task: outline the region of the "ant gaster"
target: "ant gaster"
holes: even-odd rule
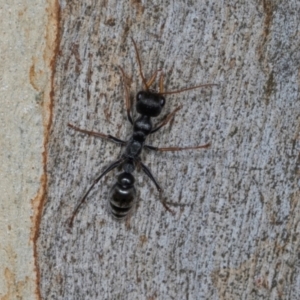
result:
[[[188,147],[169,147],[161,148],[155,147],[145,144],[147,136],[156,132],[168,123],[181,108],[181,106],[176,107],[173,112],[167,114],[165,118],[154,127],[151,119],[159,116],[165,104],[165,95],[180,93],[185,91],[203,87],[215,86],[217,84],[205,84],[173,91],[165,92],[163,86],[163,73],[159,70],[155,71],[148,81],[144,77],[137,46],[134,40],[132,39],[135,50],[141,78],[144,86],[144,90],[138,92],[136,98],[136,110],[139,116],[136,120],[133,120],[131,112],[131,104],[128,87],[126,86],[125,73],[123,69],[119,67],[123,77],[125,92],[125,100],[127,115],[129,121],[133,127],[133,134],[127,142],[110,135],[81,129],[69,123],[68,126],[75,130],[89,135],[106,139],[125,147],[125,150],[120,158],[112,163],[94,180],[92,184],[76,207],[70,219],[69,225],[72,226],[75,217],[90,192],[103,176],[119,166],[122,166],[123,172],[117,176],[117,181],[112,188],[109,197],[109,208],[113,216],[117,219],[121,219],[127,216],[135,203],[136,191],[134,184],[135,180],[132,174],[138,164],[145,173],[152,181],[160,193],[161,188],[149,169],[140,159],[140,155],[143,148],[155,151],[176,151],[205,148],[210,147],[209,143],[204,145]],[[158,72],[160,72],[159,85],[159,92],[154,91],[149,89],[157,77]],[[162,201],[163,206],[169,211],[174,212]]]

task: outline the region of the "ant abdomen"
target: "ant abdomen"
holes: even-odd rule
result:
[[[110,193],[109,200],[109,208],[114,217],[118,219],[121,219],[127,216],[130,211],[135,203],[136,191],[134,184],[134,178],[132,174],[124,172],[118,176],[117,181],[112,188]]]

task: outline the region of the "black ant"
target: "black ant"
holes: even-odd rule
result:
[[[174,94],[202,87],[213,86],[217,84],[205,84],[173,91],[165,92],[163,86],[163,73],[159,70],[155,71],[148,81],[144,77],[137,46],[134,40],[132,39],[135,50],[141,78],[144,86],[144,90],[138,92],[136,98],[136,112],[141,115],[134,121],[131,112],[131,103],[128,88],[125,81],[126,76],[123,69],[119,67],[123,78],[125,89],[125,100],[127,115],[129,121],[133,127],[133,134],[127,142],[110,135],[81,129],[69,123],[68,126],[77,131],[93,136],[102,138],[126,147],[125,150],[120,158],[109,165],[93,182],[73,212],[69,225],[72,226],[75,217],[90,192],[100,179],[112,170],[122,165],[123,172],[117,176],[117,181],[112,188],[109,197],[109,208],[113,216],[117,219],[121,219],[127,216],[131,210],[135,202],[136,192],[134,185],[135,180],[132,174],[138,164],[145,173],[152,181],[160,193],[162,189],[147,166],[142,163],[140,156],[142,149],[145,148],[150,150],[163,152],[168,151],[177,151],[195,149],[208,148],[210,143],[204,145],[188,147],[169,147],[161,148],[155,147],[145,144],[147,136],[156,132],[168,123],[181,108],[181,106],[176,107],[173,112],[167,114],[165,118],[154,127],[150,119],[159,116],[165,104],[165,99],[164,95]],[[159,85],[159,92],[154,91],[149,89],[157,77],[158,72],[160,72]],[[163,206],[169,211],[174,212],[162,201]]]

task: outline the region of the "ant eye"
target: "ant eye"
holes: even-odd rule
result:
[[[142,92],[139,92],[137,95],[137,101],[141,100],[143,97]]]
[[[165,99],[163,96],[160,100],[160,105],[162,108],[165,104]]]

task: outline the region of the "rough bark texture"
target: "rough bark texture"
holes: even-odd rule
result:
[[[299,117],[300,112],[299,89],[299,25],[300,1],[95,1],[61,1],[61,42],[55,77],[53,123],[48,152],[48,196],[42,219],[38,244],[41,293],[44,299],[300,299],[299,232],[300,211],[299,196]],[[103,132],[125,139],[131,135],[131,126],[127,120],[124,106],[124,90],[118,66],[122,66],[131,79],[132,98],[142,86],[133,46],[129,37],[136,39],[146,77],[161,67],[166,73],[166,91],[203,83],[219,83],[218,87],[191,91],[167,97],[165,114],[181,103],[183,107],[172,124],[149,138],[149,144],[186,146],[212,142],[209,150],[156,154],[144,151],[142,157],[164,189],[164,194],[177,216],[169,214],[159,202],[159,196],[152,182],[140,171],[135,172],[138,201],[137,209],[128,222],[115,222],[106,210],[108,194],[119,171],[112,172],[95,187],[75,219],[73,228],[69,232],[67,223],[76,205],[94,179],[108,163],[119,157],[121,152],[119,147],[106,141],[81,134],[67,127],[69,122],[85,129]]]

